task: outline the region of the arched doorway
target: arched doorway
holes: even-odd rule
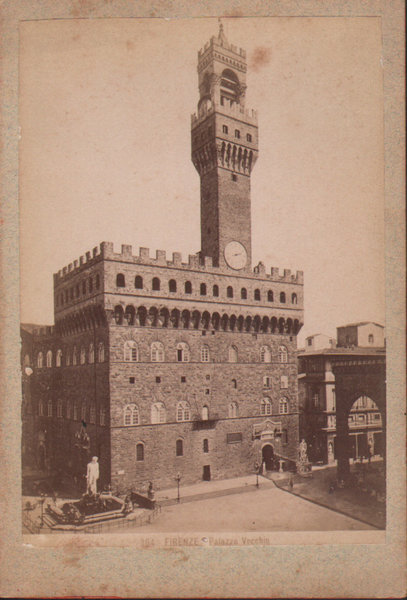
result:
[[[355,460],[369,458],[382,453],[382,419],[381,414],[377,405],[373,399],[366,395],[360,395],[353,403],[348,414],[349,456]]]
[[[264,464],[267,471],[271,471],[273,469],[274,455],[274,450],[272,445],[271,444],[267,444],[263,446],[262,451],[262,460]]]

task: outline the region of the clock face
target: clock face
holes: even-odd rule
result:
[[[236,270],[239,270],[245,267],[247,262],[247,253],[245,248],[240,242],[236,241],[231,241],[226,245],[224,253],[227,264],[232,268]]]

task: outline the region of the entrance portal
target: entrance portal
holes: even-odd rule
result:
[[[203,480],[206,481],[210,481],[211,477],[210,470],[210,465],[207,465],[203,466]]]
[[[265,465],[265,467],[267,471],[271,471],[273,467],[274,457],[274,453],[273,446],[269,444],[266,445],[262,447],[262,459]]]

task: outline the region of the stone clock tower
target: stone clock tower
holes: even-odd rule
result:
[[[212,258],[214,266],[225,267],[237,271],[251,271],[251,229],[250,176],[258,154],[257,112],[245,110],[246,71],[247,67],[245,51],[229,44],[220,24],[219,35],[213,37],[198,54],[199,98],[197,115],[192,116],[191,130],[192,142],[192,160],[201,178],[201,259],[207,256]]]

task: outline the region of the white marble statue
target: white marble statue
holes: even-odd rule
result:
[[[87,477],[86,475],[87,483],[87,493],[96,494],[97,492],[97,481],[99,478],[99,468],[98,457],[94,456],[87,466]]]

